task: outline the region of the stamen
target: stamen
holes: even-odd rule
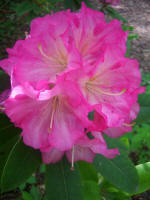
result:
[[[63,54],[59,51],[60,55],[60,57],[63,59],[58,58],[60,59],[53,57],[51,57],[45,54],[44,52],[41,44],[38,44],[38,48],[43,57],[44,57],[50,60],[56,64],[58,64],[58,66],[55,65],[55,68],[61,68],[63,70],[66,68],[67,64],[67,60]]]
[[[118,96],[116,95],[121,95],[126,92],[126,89],[123,89],[121,92],[117,93],[113,93],[105,91],[97,87],[99,86],[96,84],[92,84],[94,83],[87,82],[86,85],[88,90],[91,90],[96,92],[99,93],[107,95],[111,95],[116,96],[114,95]]]
[[[50,59],[52,58],[48,56],[44,53],[44,52],[42,48],[42,45],[40,44],[38,44],[38,48],[40,52],[45,58]]]
[[[121,95],[126,92],[126,89],[123,89],[122,91],[118,93],[114,93],[108,92],[101,90],[101,93],[108,95]]]
[[[52,131],[52,130],[54,119],[54,115],[57,107],[58,101],[58,97],[57,96],[55,97],[54,98],[52,105],[52,110],[50,119],[50,123],[48,131],[50,134]]]
[[[133,122],[129,124],[125,123],[122,124],[126,127],[133,127],[136,123],[137,122]]]
[[[72,150],[72,160],[71,169],[73,172],[74,168],[74,155],[75,151],[74,153],[75,149],[73,145]]]

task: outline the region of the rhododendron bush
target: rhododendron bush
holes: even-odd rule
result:
[[[81,179],[87,169],[91,173],[99,172],[107,180],[123,191],[130,193],[134,193],[138,188],[138,176],[135,168],[127,156],[126,149],[124,145],[118,138],[127,132],[131,131],[140,108],[137,102],[138,95],[144,92],[145,88],[140,86],[141,80],[141,75],[139,69],[139,65],[137,61],[126,56],[127,50],[127,45],[128,31],[123,30],[120,21],[115,19],[106,24],[103,13],[89,8],[83,2],[80,12],[71,12],[70,10],[62,11],[34,19],[31,23],[30,30],[25,39],[18,40],[12,49],[7,49],[8,54],[8,58],[1,60],[0,65],[5,72],[10,76],[11,87],[1,94],[1,102],[0,106],[2,123],[7,125],[5,113],[16,128],[13,128],[13,132],[6,133],[8,139],[4,139],[6,146],[10,137],[8,150],[9,154],[9,160],[4,158],[5,163],[2,172],[1,182],[3,191],[7,191],[14,188],[26,180],[42,162],[47,164],[46,179],[46,188],[49,199],[82,199],[84,195],[81,188],[86,188],[86,180],[81,184]],[[11,174],[18,174],[18,178],[12,181]],[[112,1],[114,4],[118,1]],[[20,169],[18,164],[22,166]],[[23,178],[19,177],[23,174]]]

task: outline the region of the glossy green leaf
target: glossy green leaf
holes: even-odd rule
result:
[[[139,95],[138,101],[140,105],[140,111],[137,117],[136,122],[137,123],[145,123],[150,122],[150,95],[146,94],[143,94]]]
[[[47,165],[46,170],[46,195],[48,199],[49,200],[60,200],[58,199],[65,200],[83,200],[81,187],[81,183],[79,171],[77,164],[75,162],[75,169],[73,170],[71,170],[71,166],[69,162],[64,158],[59,163]]]
[[[123,25],[122,24],[122,29],[125,31],[129,30],[127,31],[133,31],[134,29],[134,27],[133,26]]]
[[[129,40],[137,39],[139,36],[138,34],[129,34],[128,37]]]
[[[101,200],[100,195],[99,187],[98,182],[98,175],[93,165],[93,164],[82,161],[81,161],[79,162],[78,163],[78,164],[80,172],[82,183],[83,190],[83,194],[84,200],[90,200],[92,199],[97,200]]]
[[[118,189],[111,184],[105,179],[104,179],[100,185],[100,192],[104,198],[104,199],[115,200],[131,200],[130,194],[129,194]]]
[[[41,161],[41,157],[40,152],[37,151],[25,145],[20,141],[18,141],[14,146],[10,152],[8,156],[7,160],[3,169],[1,180],[1,187],[3,192],[5,192],[13,189],[17,187],[21,184],[25,182],[40,165]]]
[[[147,106],[141,106],[140,109],[140,111],[135,121],[137,121],[135,122],[141,124],[142,123],[146,123],[150,122],[150,105],[149,107]]]
[[[35,186],[32,186],[31,190],[30,191],[31,195],[32,195],[34,200],[41,200],[42,199],[42,195],[40,191],[37,190],[39,189]]]
[[[137,165],[136,167],[139,178],[139,186],[138,191],[133,194],[137,194],[145,192],[145,191],[150,189],[150,162],[148,162],[146,163]]]
[[[127,48],[125,56],[128,57],[129,57],[130,53],[131,45],[130,44],[130,40],[127,40],[126,44]]]
[[[124,155],[128,156],[129,152],[129,149],[126,145],[122,140],[124,139],[120,138],[112,138],[106,135],[104,135],[104,137],[107,143],[109,149],[114,148],[118,148],[120,153]]]
[[[130,193],[135,192],[138,188],[138,178],[136,169],[128,157],[122,154],[121,156],[117,156],[113,159],[108,159],[101,155],[96,155],[94,162],[94,165],[97,171],[107,180],[115,186],[120,189],[126,192]]]
[[[83,200],[102,200],[100,193],[99,186],[97,182],[91,181],[83,181],[83,196],[84,196]]]
[[[140,103],[140,106],[143,106],[150,107],[150,95],[148,94],[141,94],[140,96],[139,94],[138,101],[139,105]]]
[[[25,191],[24,192],[23,190],[22,195],[23,200],[34,200],[31,194]]]
[[[6,115],[5,115],[1,113],[0,116],[0,178],[1,180],[1,175],[7,159],[10,152],[17,141],[19,137],[20,129],[14,127],[12,123],[10,123],[10,122]]]
[[[93,181],[98,182],[98,176],[96,171],[93,165],[93,164],[85,162],[86,161],[79,161],[78,164],[80,172],[81,178],[83,181]]]

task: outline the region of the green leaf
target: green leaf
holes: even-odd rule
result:
[[[125,31],[130,30],[128,31],[133,31],[134,30],[133,26],[123,25],[122,24],[122,29]]]
[[[9,154],[13,147],[17,141],[18,140],[19,136],[20,129],[14,127],[12,123],[11,124],[7,116],[1,113],[0,114],[0,180],[1,178],[2,172],[4,167]]]
[[[150,122],[150,95],[148,94],[143,94],[139,95],[138,101],[140,105],[140,111],[137,117],[136,122],[137,123],[145,123]]]
[[[100,185],[100,193],[103,195],[104,199],[115,200],[131,200],[130,195],[130,194],[124,192],[118,189],[111,184],[107,181],[106,180],[105,178]]]
[[[32,176],[28,178],[26,182],[30,184],[35,184],[36,183],[36,179],[35,176],[32,175]]]
[[[88,163],[84,161],[79,161],[78,164],[80,172],[81,178],[83,181],[91,181],[89,180],[93,181],[98,182],[98,176],[96,171],[94,167],[91,163]]]
[[[105,9],[109,15],[113,18],[115,18],[119,20],[125,22],[123,23],[128,23],[128,21],[122,16],[114,9],[111,7],[107,6],[103,9]]]
[[[113,159],[108,159],[101,155],[96,155],[94,162],[94,165],[97,171],[107,180],[115,186],[122,190],[126,192],[131,193],[136,191],[138,186],[138,178],[136,170],[130,159],[126,156],[125,155],[117,156]]]
[[[98,183],[97,183],[93,181],[84,181],[83,184],[83,192],[84,198],[82,199],[87,200],[102,200],[100,194],[99,186]]]
[[[46,165],[44,164],[43,163],[40,167],[40,173],[45,173],[46,169]]]
[[[28,12],[30,12],[33,8],[32,2],[30,1],[24,1],[22,2],[17,4],[15,9],[16,13],[16,15],[21,16]]]
[[[80,177],[78,167],[76,163],[75,164],[75,169],[73,170],[70,169],[71,167],[69,162],[64,157],[59,163],[47,165],[46,170],[46,195],[48,199],[49,200],[60,200],[58,199],[65,200],[83,200],[82,196],[81,185]]]
[[[80,173],[82,181],[83,193],[84,200],[90,200],[92,199],[97,200],[101,200],[99,190],[98,179],[98,175],[94,167],[91,163],[83,162],[85,161],[80,161],[79,163],[78,161],[79,170],[80,168]]]
[[[128,156],[129,152],[129,149],[128,148],[122,140],[122,138],[112,138],[106,135],[104,135],[104,137],[107,143],[109,149],[114,148],[118,148],[120,153],[122,154],[120,155],[124,154],[122,155]]]
[[[34,200],[41,200],[42,194],[39,192],[37,187],[33,186],[32,187],[30,191],[30,192],[32,195]]]
[[[149,107],[147,106],[142,106],[140,107],[140,111],[138,115],[138,116],[135,121],[137,121],[135,122],[141,124],[142,123],[146,123],[150,122],[150,105]]]
[[[94,112],[96,111],[91,111],[93,112],[89,112],[88,115],[89,120],[93,120],[94,118]]]
[[[139,94],[138,101],[139,105],[140,103],[140,106],[146,106],[150,107],[150,95],[146,94],[141,94],[140,96]]]
[[[150,162],[146,162],[148,163],[141,164],[136,166],[137,171],[139,178],[139,186],[138,191],[137,191],[133,194],[137,194],[145,192],[145,191],[150,189]]]
[[[5,192],[13,189],[17,187],[21,184],[25,182],[39,166],[41,162],[41,159],[40,152],[37,151],[32,148],[29,147],[24,145],[21,141],[18,141],[14,146],[10,152],[9,154],[3,170],[1,181],[1,183],[2,191]]]
[[[129,34],[128,37],[129,40],[137,39],[139,36],[138,34]]]
[[[23,200],[34,200],[31,194],[25,191],[23,191],[22,194]]]
[[[130,40],[127,40],[126,44],[127,46],[127,50],[125,56],[128,57],[129,57],[131,47],[130,42]]]

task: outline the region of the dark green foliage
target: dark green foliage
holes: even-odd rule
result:
[[[8,191],[14,189],[26,181],[39,166],[41,162],[40,156],[39,152],[34,150],[34,149],[27,146],[23,144],[21,140],[19,139],[14,145],[7,158],[7,160],[3,169],[2,175],[1,178],[1,188],[3,192]]]
[[[0,69],[0,93],[4,91],[5,90],[10,88],[10,79],[8,75],[3,71]]]
[[[67,158],[63,158],[60,162],[55,164],[47,165],[46,172],[46,195],[49,200],[59,200],[57,199],[66,200],[83,200],[82,193],[80,176],[77,164],[75,164],[74,170],[71,170],[71,166],[66,159]]]
[[[131,193],[135,192],[137,190],[138,186],[138,178],[136,170],[134,166],[128,157],[127,151],[124,145],[118,140],[116,144],[115,140],[116,138],[114,140],[110,138],[107,138],[107,143],[109,139],[109,146],[114,147],[119,147],[120,151],[120,156],[117,156],[113,159],[108,159],[105,157],[101,155],[97,155],[94,161],[94,165],[98,172],[107,180],[118,188],[126,192]],[[130,180],[129,178],[130,176]]]
[[[149,189],[150,189],[150,162],[146,162],[148,163],[141,164],[136,166],[137,172],[138,172],[139,180],[139,187],[137,192],[135,193],[138,194],[144,192]]]

